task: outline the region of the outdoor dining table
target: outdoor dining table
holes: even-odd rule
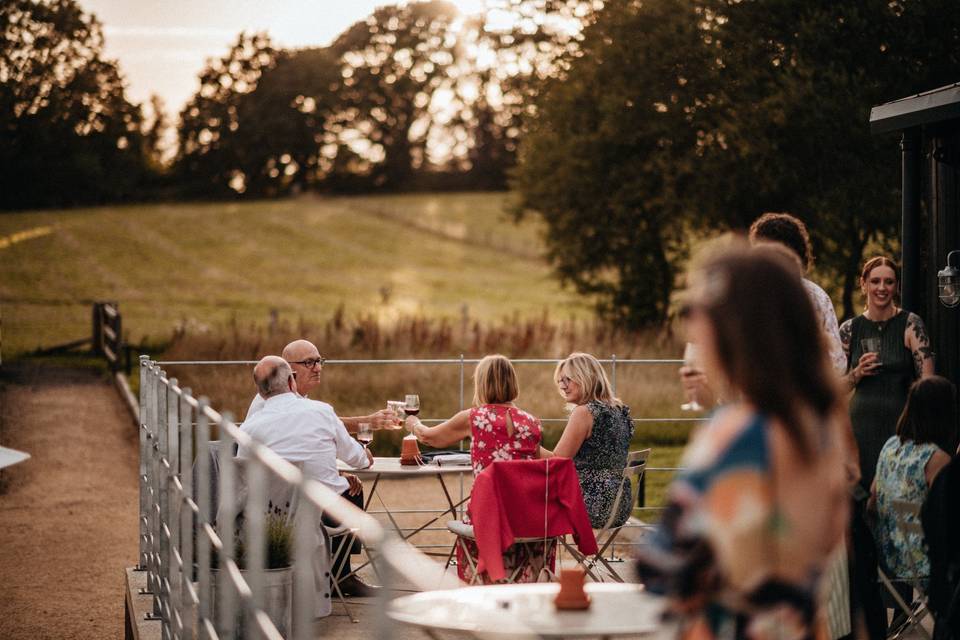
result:
[[[440,637],[438,632],[457,632],[467,636],[508,638],[566,638],[643,636],[650,639],[675,637],[676,624],[663,621],[661,615],[665,606],[664,598],[644,592],[642,585],[618,583],[587,583],[584,588],[591,599],[590,608],[583,610],[557,610],[553,602],[561,586],[557,583],[530,583],[481,586],[423,592],[394,599],[387,608],[387,616],[393,620],[419,629],[431,637]]]

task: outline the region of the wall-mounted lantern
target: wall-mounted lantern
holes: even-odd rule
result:
[[[947,258],[947,266],[938,272],[938,282],[939,298],[942,304],[949,308],[956,307],[960,302],[960,268],[951,264],[951,257],[960,252],[960,250],[955,250],[948,253]]]

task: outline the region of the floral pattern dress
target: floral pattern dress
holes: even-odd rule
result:
[[[648,590],[668,595],[675,605],[682,603],[681,637],[687,639],[742,638],[779,640],[824,637],[826,620],[816,598],[823,567],[841,539],[846,523],[847,494],[842,453],[837,434],[826,435],[816,460],[808,465],[796,465],[794,452],[772,428],[764,414],[754,414],[741,421],[715,421],[695,435],[684,454],[683,470],[671,486],[668,505],[648,545],[638,551],[638,571]]]
[[[618,492],[622,485],[623,491],[612,526],[622,526],[627,520],[632,510],[633,495],[630,482],[622,476],[626,465],[630,442],[634,432],[634,425],[627,405],[614,406],[592,400],[587,406],[593,418],[591,434],[582,444],[573,459],[579,479],[587,511],[594,529],[601,529],[610,518]]]
[[[512,406],[487,404],[471,409],[469,415],[471,431],[471,461],[475,476],[495,461],[533,459],[537,457],[542,438],[542,429],[539,419],[524,411]],[[522,563],[526,568],[517,577],[516,582],[531,582],[537,580],[537,572],[527,560],[523,547],[513,546],[504,553],[504,565],[509,576],[515,567]],[[457,545],[458,574],[461,579],[469,583],[473,580],[474,574],[464,555],[462,548]],[[477,549],[474,541],[464,540],[472,556],[477,557]],[[482,584],[490,584],[489,580],[485,573],[480,576]],[[513,433],[508,432],[507,414],[513,426]],[[546,559],[552,566],[554,559],[553,555]],[[463,520],[469,522],[469,516],[465,512]]]
[[[877,502],[876,540],[883,564],[894,576],[903,577],[929,576],[930,566],[922,534],[905,534],[898,526],[892,500],[900,500],[922,503],[928,494],[925,470],[926,465],[938,448],[934,443],[917,444],[910,440],[902,441],[895,435],[888,439],[882,449],[878,460],[875,478]]]

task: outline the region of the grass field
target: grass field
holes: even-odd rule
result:
[[[456,194],[315,198],[263,202],[154,205],[16,213],[0,216],[0,295],[3,358],[88,336],[91,301],[117,300],[129,343],[147,342],[150,354],[163,359],[257,359],[299,336],[312,337],[329,358],[470,358],[497,351],[516,357],[557,358],[577,349],[622,358],[673,358],[683,348],[674,339],[653,334],[625,334],[591,319],[590,302],[559,286],[542,257],[541,229],[534,220],[515,225],[505,214],[508,194],[464,193]],[[421,393],[425,418],[447,418],[461,406],[459,372],[455,367],[332,366],[316,396],[331,402],[342,416],[368,413],[409,391]],[[641,419],[677,416],[681,400],[674,365],[619,366],[617,373],[618,393]],[[170,367],[170,375],[210,398],[214,406],[242,418],[253,391],[248,367]],[[564,417],[549,365],[520,365],[521,405],[542,418]],[[653,446],[652,467],[674,467],[692,425],[660,422],[639,424],[633,447]],[[653,472],[647,478],[648,504],[658,504],[671,472]],[[547,423],[546,444],[551,447],[559,437],[563,421]],[[466,369],[464,401],[471,402],[470,367]],[[393,451],[397,444],[377,438],[381,454]]]
[[[532,220],[515,226],[504,213],[507,194],[463,193],[455,194],[345,197],[233,203],[165,204],[0,214],[0,295],[3,357],[87,336],[91,301],[116,300],[123,314],[128,341],[164,342],[176,326],[209,327],[235,319],[242,323],[266,323],[273,309],[284,319],[327,318],[342,304],[348,314],[366,312],[386,320],[405,314],[459,317],[466,308],[471,317],[487,320],[518,312],[526,317],[548,310],[554,317],[587,316],[590,302],[559,286],[541,257],[540,227]]]

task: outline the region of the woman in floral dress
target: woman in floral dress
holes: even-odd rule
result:
[[[479,362],[474,373],[475,390],[472,408],[461,411],[448,420],[433,427],[426,426],[415,416],[407,417],[407,426],[420,442],[435,448],[448,447],[470,436],[472,466],[475,476],[494,461],[532,459],[543,457],[547,452],[541,448],[542,431],[539,419],[517,407],[514,402],[519,394],[519,386],[515,370],[510,360],[501,355],[488,355]],[[531,582],[537,580],[537,573],[526,559],[526,547],[514,545],[504,553],[504,565],[509,575],[513,568],[522,564],[525,568],[516,578],[515,582]],[[457,550],[459,578],[470,583],[475,578],[459,544]],[[473,541],[465,540],[472,556],[477,557],[476,546]],[[490,582],[484,573],[480,578],[485,583]],[[555,558],[551,557],[546,560],[551,566]],[[463,522],[470,522],[465,513]]]
[[[930,576],[930,566],[922,536],[906,533],[898,525],[893,500],[902,500],[919,504],[923,502],[937,475],[952,460],[948,451],[954,451],[956,435],[955,391],[951,381],[939,376],[931,376],[914,382],[909,391],[905,408],[898,422],[895,435],[890,437],[881,450],[871,491],[870,509],[875,507],[877,516],[875,530],[876,542],[886,571],[896,577],[917,576]]]

